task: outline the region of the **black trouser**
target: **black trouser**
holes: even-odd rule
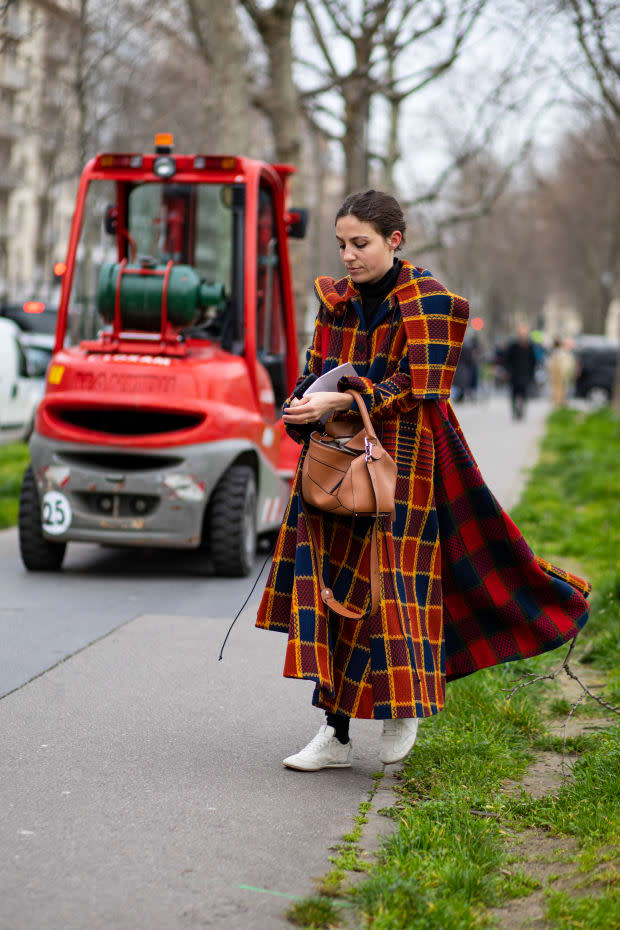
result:
[[[525,403],[527,396],[527,385],[512,383],[511,388],[512,414],[514,419],[520,419],[523,417],[525,408]]]
[[[336,737],[343,744],[347,743],[349,739],[349,729],[350,717],[343,714],[337,714],[326,712],[326,724],[334,728]]]

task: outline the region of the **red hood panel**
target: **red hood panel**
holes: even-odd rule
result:
[[[147,445],[177,444],[206,441],[216,438],[227,438],[226,434],[245,435],[256,430],[260,418],[244,359],[222,351],[218,346],[204,344],[191,348],[183,359],[152,355],[89,353],[78,347],[63,350],[55,355],[49,368],[45,395],[39,407],[36,426],[43,435],[75,441]],[[125,424],[122,433],[101,433],[93,427],[101,419],[94,416],[92,428],[76,424],[75,418],[62,411],[133,410],[138,420],[140,409],[150,414],[155,411],[195,414],[199,426],[150,434],[143,429],[129,435]],[[81,416],[80,423],[88,422],[88,417]]]

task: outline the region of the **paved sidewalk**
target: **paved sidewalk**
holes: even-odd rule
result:
[[[283,769],[280,760],[312,737],[322,717],[309,705],[313,685],[281,678],[285,637],[254,630],[252,623],[256,600],[239,621],[220,664],[216,657],[233,605],[220,617],[142,614],[0,700],[0,779],[2,804],[0,882],[0,930],[178,930],[193,928],[260,930],[285,926],[282,915],[291,896],[312,893],[312,878],[327,871],[329,848],[351,829],[352,818],[371,786],[371,772],[378,770],[379,722],[353,722],[354,768],[306,775]],[[488,482],[503,505],[511,505],[544,420],[545,404],[532,404],[525,423],[510,424],[505,397],[457,409],[457,414]],[[71,577],[60,588],[64,598],[71,599]]]
[[[4,930],[166,930],[190,927],[261,929],[279,926],[287,895],[311,892],[311,879],[328,868],[328,847],[346,833],[371,784],[370,773],[380,768],[377,756],[380,723],[354,726],[355,762],[353,769],[304,776],[282,768],[281,759],[314,735],[320,716],[310,707],[311,683],[286,682],[281,676],[284,638],[251,628],[249,615],[230,643],[223,663],[216,661],[225,621],[187,617],[149,615],[138,618],[0,702],[2,808],[0,882],[0,927]]]

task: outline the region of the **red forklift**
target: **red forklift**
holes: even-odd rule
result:
[[[20,498],[19,535],[21,556],[27,570],[60,570],[68,542],[94,542],[110,546],[200,549],[210,570],[221,576],[245,576],[253,569],[258,537],[272,535],[280,525],[299,451],[283,430],[280,407],[298,376],[298,353],[288,239],[305,235],[307,211],[286,208],[286,182],[294,167],[233,156],[175,154],[171,135],[157,134],[154,154],[98,154],[86,167],[80,180],[64,272],[53,356],[48,369],[45,394],[38,409]]]

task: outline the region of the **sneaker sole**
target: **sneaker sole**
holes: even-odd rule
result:
[[[387,765],[394,764],[401,761],[405,759],[412,750],[413,749],[413,745],[400,755],[396,758],[391,758],[387,760],[381,756],[379,757],[381,764]]]
[[[326,768],[340,768],[351,767],[351,762],[335,763],[327,763],[323,765],[315,767],[306,767],[302,765],[295,764],[284,761],[283,765],[288,768],[299,771],[305,771],[310,772],[319,771]]]
[[[385,765],[394,764],[401,761],[406,758],[408,754],[412,751],[415,745],[416,740],[414,739],[410,746],[400,755],[396,758],[391,758],[387,761],[381,754],[379,757],[381,763]]]

